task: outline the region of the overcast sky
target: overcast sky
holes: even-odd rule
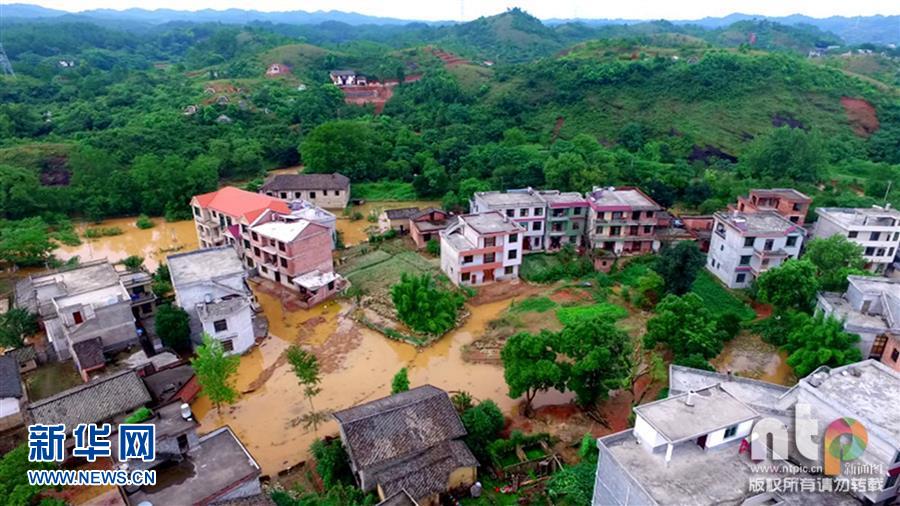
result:
[[[826,17],[834,15],[859,16],[900,13],[900,1],[895,0],[687,0],[482,0],[232,0],[16,0],[25,3],[35,3],[47,7],[71,11],[104,8],[124,9],[137,6],[148,9],[167,8],[185,10],[241,8],[264,11],[315,10],[340,10],[394,18],[429,20],[469,20],[480,16],[496,14],[514,6],[518,6],[542,19],[557,18],[694,19],[709,16],[722,16],[733,12],[779,16],[798,13],[816,17]],[[0,0],[1,5],[9,0]]]

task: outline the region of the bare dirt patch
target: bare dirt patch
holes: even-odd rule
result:
[[[867,101],[863,99],[854,98],[844,96],[840,101],[845,110],[848,119],[854,131],[858,136],[867,137],[879,129],[879,122],[875,108]]]
[[[590,302],[593,300],[593,296],[585,290],[577,288],[572,288],[568,287],[566,288],[562,288],[549,295],[550,299],[559,304],[571,304],[585,302]]]

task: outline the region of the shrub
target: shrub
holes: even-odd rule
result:
[[[441,251],[440,242],[438,239],[430,239],[426,244],[426,252],[430,255],[435,256],[439,256]]]
[[[152,417],[153,413],[149,408],[145,407],[141,407],[125,419],[125,423],[140,423],[147,420]]]
[[[310,448],[311,452],[316,460],[316,471],[322,479],[324,485],[327,489],[340,483],[352,484],[352,476],[348,457],[340,439],[334,439],[326,442],[320,439],[316,439]]]
[[[120,227],[96,227],[94,228],[90,228],[85,230],[83,234],[85,238],[96,238],[120,235],[124,233]]]
[[[588,306],[584,306],[564,307],[557,310],[556,315],[560,322],[567,326],[570,326],[582,321],[589,321],[597,318],[601,318],[610,321],[614,321],[625,317],[629,314],[626,309],[620,306],[609,303],[599,303]]]
[[[141,214],[136,220],[135,225],[140,229],[149,229],[155,226],[154,222],[146,215]]]
[[[487,447],[497,436],[504,425],[504,416],[498,406],[491,400],[486,400],[462,412],[461,420],[467,432],[465,439],[467,445],[481,462],[486,463],[489,458]]]
[[[416,276],[403,273],[400,282],[391,287],[391,296],[399,318],[414,331],[435,335],[440,335],[448,331],[455,325],[458,312],[465,300],[461,294],[447,290],[440,289],[436,286],[432,277],[427,274]]]
[[[188,349],[190,344],[190,331],[189,314],[180,307],[167,304],[159,307],[156,317],[156,331],[162,341],[165,345],[177,350],[182,351]]]
[[[556,303],[547,297],[540,296],[532,296],[510,306],[510,312],[517,313],[534,312],[543,313],[558,306]]]

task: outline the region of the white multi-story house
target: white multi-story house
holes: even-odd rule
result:
[[[757,277],[767,270],[782,264],[785,260],[798,257],[806,231],[801,226],[793,223],[774,211],[766,211],[747,213],[733,211],[715,213],[706,268],[730,288],[745,288]]]
[[[657,233],[660,212],[663,208],[640,190],[632,187],[608,188],[597,187],[586,197],[590,208],[587,225],[589,243],[592,248],[605,251],[617,255],[643,254],[658,251],[660,243]]]
[[[522,259],[522,243],[525,230],[516,222],[499,212],[492,211],[483,213],[458,216],[456,222],[440,232],[441,240],[441,268],[454,284],[477,285],[494,281],[516,279]]]
[[[247,273],[235,249],[227,245],[214,248],[202,249],[168,256],[167,260],[174,290],[176,304],[184,309],[190,316],[192,340],[198,345],[204,332],[213,338],[221,341],[226,352],[244,353],[255,344],[253,296],[246,283]]]
[[[542,198],[539,192],[530,188],[510,190],[504,192],[493,191],[485,192],[476,192],[470,202],[470,211],[474,214],[496,211],[523,227],[522,251],[526,253],[546,250],[546,246],[544,241],[547,227],[547,213],[548,205],[546,200]]]
[[[875,206],[871,208],[816,208],[819,218],[812,233],[815,238],[825,238],[835,235],[841,235],[863,247],[863,253],[867,269],[880,274],[892,263],[900,245],[900,212],[888,206],[883,207]]]

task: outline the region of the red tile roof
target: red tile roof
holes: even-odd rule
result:
[[[290,214],[288,203],[280,199],[231,187],[226,187],[214,192],[194,196],[194,200],[200,207],[212,209],[232,217],[247,217],[248,221],[252,221],[265,210],[269,209],[281,213]]]

